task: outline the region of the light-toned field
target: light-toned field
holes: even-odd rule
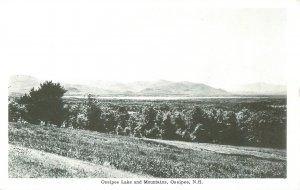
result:
[[[221,154],[227,155],[248,156],[257,157],[257,158],[273,160],[284,161],[286,161],[286,151],[284,150],[268,148],[246,147],[239,146],[223,145],[216,144],[202,143],[185,142],[181,141],[174,141],[155,139],[148,139],[151,141],[157,142],[161,143],[175,146],[179,148],[189,149],[201,151],[206,150]]]
[[[239,147],[223,145],[192,143],[186,142],[139,139],[122,136],[113,135],[83,130],[50,127],[27,124],[9,123],[9,177],[102,177],[111,177],[124,178],[135,177],[145,178],[149,177],[172,178],[286,178],[286,150],[246,147]]]
[[[14,145],[9,145],[9,166],[10,176],[17,178],[22,177],[29,178],[38,177],[49,178],[53,177],[57,178],[61,177],[64,178],[81,177],[112,178],[136,178],[141,177],[148,178],[152,176],[146,176],[135,174],[128,172],[116,169],[108,164],[103,166],[95,164],[85,161],[74,159],[42,151],[37,150]]]

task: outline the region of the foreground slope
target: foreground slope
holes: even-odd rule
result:
[[[210,150],[189,148],[143,139],[138,139],[83,130],[77,130],[73,129],[48,127],[28,124],[9,123],[9,144],[16,148],[11,149],[9,158],[10,162],[16,162],[20,165],[11,164],[9,168],[9,175],[12,177],[43,177],[43,174],[30,176],[22,175],[15,176],[13,171],[17,171],[16,167],[22,167],[23,173],[27,171],[38,169],[41,165],[36,163],[46,158],[42,154],[45,154],[50,163],[55,163],[55,158],[74,159],[78,162],[85,162],[83,168],[89,168],[89,165],[101,168],[104,166],[109,168],[131,172],[141,177],[149,176],[165,178],[238,178],[271,178],[286,177],[286,160],[278,160],[249,156],[246,154],[222,154]],[[71,172],[65,168],[71,168],[74,166],[67,163],[62,162],[61,165],[50,165],[57,169],[50,169],[46,171],[54,171],[47,174],[52,177],[99,177],[97,173],[98,169],[94,172],[83,174],[79,172]],[[27,153],[16,158],[15,151],[19,149],[28,148],[33,151],[39,151],[40,156],[39,160],[32,159],[29,165],[19,160],[31,155]],[[286,155],[284,150],[269,149],[266,151],[271,154]],[[241,147],[240,149],[249,150],[249,149]],[[54,156],[47,157],[49,153]],[[220,146],[220,151],[225,146]],[[215,150],[218,146],[219,145],[215,145]]]
[[[109,178],[137,178],[142,176],[128,172],[124,171],[115,169],[109,165],[103,166],[95,164],[85,161],[74,159],[46,152],[14,145],[9,145],[9,177],[17,178],[20,177],[24,177],[28,178],[37,177],[41,178],[42,177],[49,178],[54,177],[56,178],[61,177],[65,178],[80,177],[86,177]]]

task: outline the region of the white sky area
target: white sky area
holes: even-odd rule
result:
[[[269,8],[255,9],[248,9],[204,8],[193,1],[150,1],[100,1],[65,1],[55,0],[36,1],[32,0],[22,1],[17,1],[4,2],[0,8],[0,19],[2,38],[1,53],[6,57],[5,62],[11,74],[18,74],[31,75],[39,78],[65,81],[92,80],[104,80],[126,82],[142,80],[159,80],[184,81],[199,82],[221,88],[237,84],[257,82],[264,82],[276,84],[286,84],[286,69],[285,35],[286,15],[284,9]]]

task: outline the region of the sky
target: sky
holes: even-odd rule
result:
[[[17,0],[15,1],[7,1],[0,8],[0,18],[2,41],[1,51],[5,58],[5,63],[10,73],[29,75],[44,79],[51,79],[69,82],[83,80],[102,80],[126,82],[141,80],[145,81],[162,80],[200,82],[220,88],[238,84],[243,84],[255,82],[263,82],[275,84],[285,84],[287,71],[286,64],[285,40],[286,32],[286,14],[284,9],[270,8],[228,8],[202,7],[193,1],[171,1],[163,0],[159,2],[154,0],[144,1],[129,0],[125,1],[96,1],[90,0],[82,1],[78,0],[70,1],[65,0],[39,1],[33,0],[23,1]]]

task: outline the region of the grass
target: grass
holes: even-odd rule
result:
[[[15,145],[26,147],[38,150],[84,161],[99,165],[108,165],[114,168],[127,171],[138,174],[164,178],[286,178],[286,161],[272,160],[236,155],[224,155],[204,150],[195,150],[179,148],[175,146],[139,139],[82,130],[62,128],[56,128],[29,124],[9,123],[9,143]],[[61,175],[65,175],[62,170]]]
[[[84,161],[61,156],[54,154],[41,151],[13,145],[9,145],[9,177],[16,178],[22,177],[31,178],[92,178],[134,178],[141,177],[140,175],[134,174],[120,170],[117,170],[108,165],[102,166],[88,162]]]
[[[14,152],[10,152],[9,157],[10,155],[9,166],[9,171],[10,177],[38,177],[43,176],[51,178],[54,177],[70,177],[75,176],[86,177],[86,173],[83,171],[70,172],[68,169],[60,165],[60,167],[55,166],[51,165],[46,166],[42,164],[36,159],[31,156],[25,155],[20,156]]]

